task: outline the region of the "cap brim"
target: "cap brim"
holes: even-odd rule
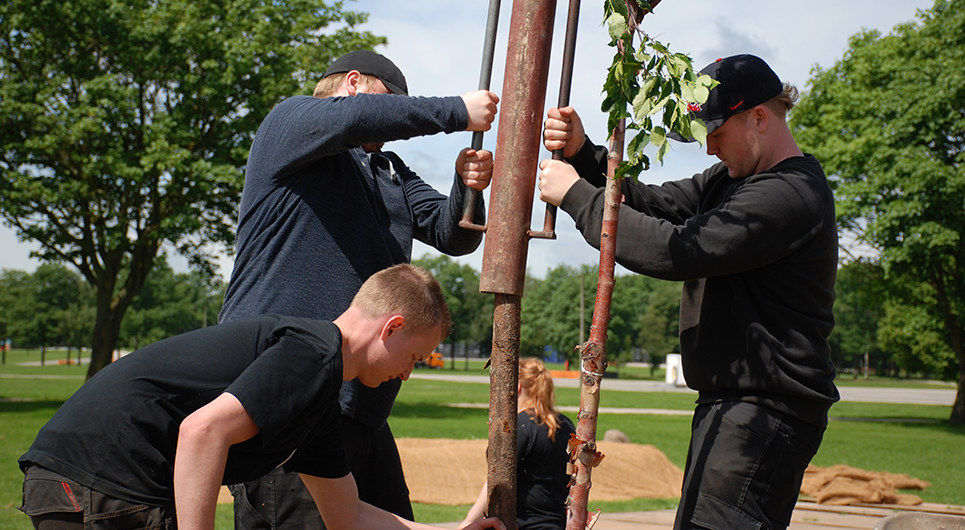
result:
[[[404,89],[395,84],[380,78],[381,81],[392,94],[408,96],[407,90]]]
[[[707,128],[707,135],[709,135],[722,125],[730,116],[709,120],[703,120],[705,125]],[[684,143],[691,143],[696,142],[696,139],[692,137],[685,137],[675,132],[672,131],[667,134],[667,138]]]

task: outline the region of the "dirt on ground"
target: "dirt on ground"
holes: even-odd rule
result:
[[[486,453],[488,440],[462,440],[401,438],[397,441],[412,502],[453,505],[474,503],[486,479],[487,474]],[[651,445],[599,441],[596,447],[606,456],[600,465],[592,471],[590,498],[598,501],[625,500],[637,498],[679,498],[683,474],[663,453]]]
[[[488,440],[467,440],[399,438],[397,442],[412,502],[431,504],[457,505],[474,503],[487,477],[486,451]],[[683,473],[660,451],[652,445],[599,441],[596,446],[605,456],[599,467],[592,470],[590,499],[594,501],[627,500],[637,498],[676,498],[680,496]],[[897,490],[925,489],[930,483],[907,475],[863,470],[844,465],[822,468],[811,465],[807,469],[801,489],[804,499],[827,505],[879,504],[912,506],[922,504],[922,498]],[[233,502],[230,493],[223,487],[218,502]]]

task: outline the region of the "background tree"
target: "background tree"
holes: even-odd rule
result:
[[[118,343],[131,351],[165,338],[215,324],[223,301],[225,286],[223,282],[211,280],[201,272],[175,273],[162,255],[157,261],[143,288],[134,299],[124,320]]]
[[[450,368],[454,370],[454,362],[456,351],[461,344],[468,358],[468,346],[490,344],[482,349],[491,350],[493,303],[492,297],[479,291],[479,273],[468,265],[460,265],[447,256],[441,255],[436,257],[423,256],[412,263],[430,271],[440,283],[452,316],[453,326],[452,333],[447,340],[452,346]]]
[[[836,297],[834,307],[835,327],[829,339],[832,350],[832,360],[839,370],[849,367],[857,373],[874,365],[877,373],[881,374],[885,365],[891,361],[880,347],[878,334],[879,324],[884,315],[884,306],[887,296],[883,270],[876,262],[866,259],[861,259],[844,264],[839,268],[835,285]]]
[[[891,35],[882,37],[877,31],[863,32],[851,38],[845,57],[828,70],[816,68],[809,92],[792,114],[793,131],[803,149],[820,158],[836,192],[839,227],[880,252],[880,264],[890,284],[905,286],[889,294],[895,304],[919,310],[892,320],[908,338],[927,328],[934,334],[930,344],[937,348],[940,342],[957,360],[958,391],[950,421],[965,424],[965,255],[965,25],[965,0],[937,0],[932,9],[918,13],[918,21],[898,26]]]
[[[522,319],[520,333],[520,356],[546,357],[546,347],[557,352],[572,365],[579,366],[578,355],[575,349],[580,343],[580,278],[582,273],[584,279],[585,323],[584,338],[588,335],[596,289],[597,269],[586,265],[579,269],[569,266],[561,265],[548,271],[545,278],[541,280],[532,280],[526,287],[522,302]]]
[[[46,349],[51,346],[64,346],[78,350],[89,342],[93,322],[92,313],[93,298],[90,288],[76,272],[57,264],[42,264],[32,275],[22,271],[4,270],[0,276],[0,319],[6,326],[6,333],[0,340],[10,338],[15,345],[26,347],[40,347],[42,361]]]
[[[666,353],[677,350],[680,292],[681,283],[664,281],[637,274],[616,277],[611,306],[611,317],[606,348],[608,361],[619,361],[642,360],[651,363],[652,373],[664,360]]]
[[[75,342],[78,334],[87,331],[88,339],[92,322],[83,318],[89,316],[92,303],[91,291],[82,278],[75,272],[59,264],[41,264],[31,276],[30,284],[34,294],[33,298],[36,304],[32,320],[36,343],[41,347],[42,357],[46,346],[57,346],[78,347],[78,353],[81,345]]]
[[[19,238],[40,243],[36,257],[72,264],[92,286],[96,297],[96,321],[93,333],[90,376],[109,363],[125,312],[144,284],[162,243],[171,243],[196,266],[211,271],[210,243],[233,244],[233,225],[243,179],[242,170],[254,132],[265,114],[283,97],[307,92],[334,57],[354,48],[371,48],[385,39],[354,30],[367,16],[342,9],[342,3],[317,0],[222,0],[207,2],[184,0],[80,0],[72,2],[8,0],[0,4],[0,147],[0,217],[17,230]]]
[[[4,335],[0,340],[10,339],[16,347],[32,345],[31,341],[33,334],[31,328],[33,321],[32,315],[37,311],[37,304],[34,291],[31,285],[32,280],[30,274],[24,271],[4,269],[0,275],[0,320],[2,318]]]
[[[545,279],[530,280],[522,300],[523,320],[521,327],[521,355],[543,357],[547,349],[555,351],[576,366],[580,362],[575,348],[580,344],[579,302],[581,280],[584,285],[584,341],[589,334],[589,327],[592,321],[598,274],[597,268],[585,265],[579,268],[559,266],[547,272]],[[678,332],[680,284],[633,274],[616,277],[611,304],[606,346],[608,362],[612,364],[632,360],[642,350],[648,360],[653,356],[658,364],[666,353],[679,349],[677,336]]]

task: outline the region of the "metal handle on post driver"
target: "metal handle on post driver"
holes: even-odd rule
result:
[[[490,90],[491,79],[500,6],[500,0],[490,0],[483,54],[480,73],[479,90]],[[484,232],[486,231],[486,225],[480,225],[473,223],[473,216],[475,209],[476,198],[480,192],[472,188],[466,188],[463,199],[463,214],[458,226],[466,229]],[[472,136],[471,148],[478,151],[482,149],[483,139],[483,131],[475,131]]]
[[[573,69],[580,5],[580,0],[570,0],[568,9],[566,33],[565,37],[559,98],[557,107],[562,108],[569,104],[573,73]],[[544,218],[543,231],[529,231],[529,237],[536,239],[556,239],[555,228],[558,207],[547,203]],[[563,149],[553,151],[553,160],[563,160]]]

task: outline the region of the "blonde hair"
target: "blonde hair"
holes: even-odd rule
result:
[[[452,325],[450,312],[440,285],[433,275],[425,269],[408,264],[399,264],[378,272],[365,281],[353,299],[351,306],[357,308],[367,317],[374,318],[389,314],[399,314],[403,316],[407,325],[412,326],[409,332],[425,332],[441,326],[441,340],[449,336]]]
[[[783,119],[786,119],[787,114],[796,104],[800,96],[797,88],[789,83],[785,82],[781,93],[770,100],[766,103],[777,116]]]
[[[332,74],[323,78],[317,83],[312,96],[318,98],[325,98],[333,96],[336,92],[346,76],[349,72],[343,72]],[[362,86],[369,87],[379,80],[378,77],[365,74],[360,74],[362,82]]]
[[[532,412],[531,417],[539,424],[545,424],[548,428],[549,438],[554,441],[556,432],[558,428],[557,412],[555,408],[555,388],[551,375],[541,360],[534,358],[524,358],[519,360],[519,383],[530,400],[528,410]]]

